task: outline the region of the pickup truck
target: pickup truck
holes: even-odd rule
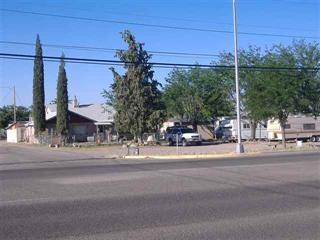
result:
[[[201,145],[202,141],[200,134],[194,131],[193,129],[185,127],[173,127],[175,128],[171,128],[166,135],[166,140],[168,141],[169,145],[170,146],[178,144],[182,144],[182,146],[185,146],[193,144],[194,145]]]

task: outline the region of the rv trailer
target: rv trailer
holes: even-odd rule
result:
[[[299,115],[290,115],[285,125],[285,140],[309,140],[315,142],[320,140],[320,118],[316,119],[311,116]],[[282,140],[282,131],[279,120],[275,119],[270,119],[272,120],[268,120],[267,128],[268,136],[268,140]]]
[[[214,131],[216,138],[217,138],[232,142],[237,140],[238,136],[238,129],[237,120],[235,119],[226,119],[221,121]],[[251,125],[249,120],[247,119],[242,119],[241,122],[241,139],[244,140],[250,140],[252,139],[251,132]],[[267,139],[267,129],[265,125],[261,123],[258,123],[255,132],[255,139],[261,140],[266,139]]]

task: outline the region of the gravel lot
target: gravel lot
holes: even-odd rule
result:
[[[204,142],[201,146],[186,146],[188,147],[176,146],[157,145],[147,146],[139,146],[139,155],[142,156],[177,156],[198,155],[203,156],[208,155],[231,154],[235,153],[236,147],[236,143],[209,143]],[[85,156],[95,158],[114,158],[123,157],[127,155],[134,156],[136,149],[132,148],[128,149],[126,145],[101,145],[99,146],[84,144],[75,147],[69,146],[70,147],[50,148],[47,146],[32,145],[23,143],[15,144],[6,143],[6,141],[0,141],[0,151],[1,153],[1,148],[7,145],[13,145],[23,148],[36,148],[44,150],[67,153],[83,153]],[[303,142],[301,147],[295,142],[287,143],[287,147],[285,150],[280,142],[243,142],[245,153],[271,152],[284,151],[320,151],[320,142],[315,143]]]

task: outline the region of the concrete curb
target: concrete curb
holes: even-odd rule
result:
[[[205,159],[209,158],[230,157],[245,156],[252,155],[256,155],[264,153],[289,152],[298,152],[319,151],[320,149],[310,148],[291,148],[289,149],[276,149],[271,150],[269,149],[265,149],[253,151],[249,151],[239,154],[235,152],[206,153],[194,154],[177,154],[157,155],[158,154],[152,155],[131,155],[121,156],[125,159],[178,159]]]
[[[175,155],[177,154],[171,155],[143,155],[129,156],[125,156],[122,158],[127,159],[200,159],[213,158],[228,157],[232,157],[249,155],[253,155],[263,153],[261,152],[249,152],[241,154],[233,153],[225,153],[205,154],[187,154]]]

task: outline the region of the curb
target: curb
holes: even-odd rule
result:
[[[252,151],[245,152],[240,154],[235,152],[229,152],[213,153],[193,154],[184,154],[178,155],[180,154],[162,155],[130,155],[122,156],[122,158],[127,159],[180,159],[206,159],[210,158],[229,157],[238,157],[236,156],[242,157],[240,156],[256,155],[264,153],[287,152],[306,152],[311,150],[312,151],[319,151],[320,149],[309,149],[298,148],[294,149],[281,149],[273,151],[268,150]]]
[[[124,159],[205,159],[210,158],[229,157],[241,156],[248,155],[259,154],[262,152],[249,152],[247,153],[240,154],[234,153],[226,153],[206,154],[195,154],[175,155],[149,155],[123,156]]]

